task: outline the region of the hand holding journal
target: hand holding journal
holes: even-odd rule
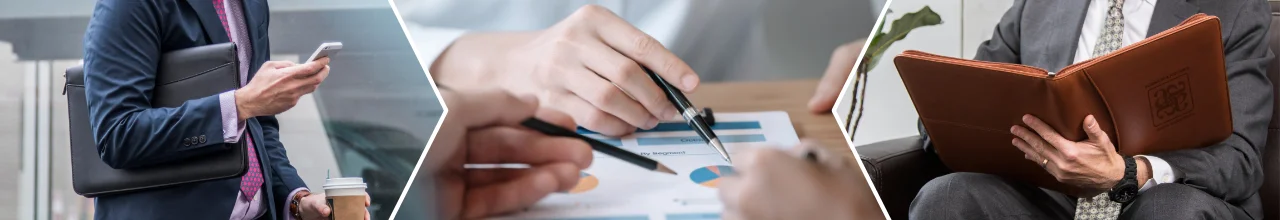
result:
[[[1067,139],[1078,141],[1087,139],[1082,122],[1087,115],[1094,115],[1101,127],[1111,138],[1120,154],[1126,156],[1208,146],[1224,140],[1232,133],[1231,113],[1223,54],[1220,23],[1217,17],[1199,14],[1188,18],[1179,25],[1106,55],[1068,66],[1055,73],[1030,66],[959,59],[913,51],[904,52],[893,60],[941,160],[953,171],[990,173],[1070,194],[1080,189],[1059,182],[1036,163],[1024,159],[1023,153],[1009,143],[1014,137],[1009,131],[1010,126],[1022,124],[1020,117],[1026,113],[1040,118]]]

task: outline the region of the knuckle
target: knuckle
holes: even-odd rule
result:
[[[1066,151],[1062,151],[1063,159],[1066,162],[1075,162],[1079,160],[1079,155],[1076,151],[1072,150],[1064,150]]]
[[[603,7],[599,5],[592,4],[588,4],[578,8],[577,10],[564,20],[571,22],[572,23],[583,23],[591,20],[604,14],[608,12],[608,9]]]
[[[574,49],[575,45],[565,45],[563,46],[558,46],[558,48],[553,50],[555,56],[546,58],[546,61],[555,72],[567,72],[573,67],[581,66],[580,54]]]
[[[654,112],[662,112],[667,109],[671,109],[676,108],[670,104],[668,100],[664,94],[659,93],[659,94],[650,95],[644,102],[649,103],[649,108]],[[667,118],[659,118],[662,120],[667,120]]]
[[[533,73],[534,81],[542,85],[554,85],[558,84],[556,74],[563,72],[563,68],[553,64],[541,64],[536,67],[534,67],[535,71]]]
[[[581,115],[581,124],[587,127],[598,129],[603,128],[607,125],[606,118],[609,117],[608,114],[600,110],[593,109],[588,111]]]
[[[614,87],[621,88],[636,82],[629,78],[627,72],[619,71],[615,69],[615,70],[597,72],[597,76],[598,75],[614,85]]]
[[[632,53],[637,57],[644,57],[653,52],[657,48],[655,47],[660,47],[660,43],[659,43],[654,39],[646,35],[642,34],[638,34],[632,39],[632,44],[635,49]]]
[[[661,67],[660,66],[661,73],[665,73],[669,74],[675,72],[677,68],[677,62],[672,61],[668,61],[663,63]],[[675,80],[680,80],[678,79],[672,79]]]
[[[576,161],[584,162],[584,164],[578,164],[584,168],[588,167],[593,161],[593,151],[589,146],[585,145],[581,145],[575,152],[574,158],[578,158]]]
[[[606,75],[611,81],[617,84],[623,84],[631,82],[629,75],[634,73],[639,72],[638,66],[630,64],[625,64],[623,65],[617,65],[611,69],[606,71],[602,74]]]
[[[622,92],[617,89],[609,89],[604,89],[603,91],[591,93],[590,98],[589,97],[591,103],[602,104],[611,103],[609,102],[623,96]]]
[[[604,7],[596,4],[590,4],[580,7],[575,13],[575,14],[586,15],[598,15],[602,12],[608,11],[609,10]]]
[[[570,48],[576,47],[577,42],[575,41],[579,39],[578,35],[571,31],[563,30],[553,31],[551,36],[553,48],[556,52],[564,52],[560,50],[566,50]]]

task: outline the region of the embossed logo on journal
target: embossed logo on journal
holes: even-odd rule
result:
[[[1167,78],[1153,86],[1148,87],[1148,99],[1150,103],[1152,112],[1153,124],[1157,128],[1166,126],[1189,116],[1193,111],[1193,100],[1191,96],[1191,88],[1189,82],[1189,77],[1185,74],[1178,74],[1173,77]]]

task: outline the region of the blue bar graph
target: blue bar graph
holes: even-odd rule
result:
[[[691,144],[702,144],[707,142],[698,136],[682,136],[680,137],[647,137],[637,138],[637,141],[640,146],[653,145],[668,145]],[[765,142],[766,140],[765,136],[761,134],[751,134],[747,135],[719,135],[718,137],[722,143],[732,143],[755,142]]]
[[[666,217],[667,220],[720,220],[722,216],[718,213],[682,213],[680,214],[667,214]]]
[[[594,137],[590,137],[595,139],[609,144],[615,146],[622,146],[622,143],[620,139],[616,138],[595,137]]]
[[[597,217],[586,217],[564,218],[554,218],[560,220],[648,220],[650,217],[642,215],[640,216],[619,216]]]
[[[718,122],[710,128],[715,131],[722,130],[733,130],[756,129],[761,129],[760,121],[725,121],[723,122]],[[637,130],[636,133],[647,132],[659,132],[682,131],[693,131],[693,129],[684,122],[663,122],[658,124],[655,128],[647,130]],[[577,133],[584,134],[597,134],[599,133],[580,127],[577,128]]]

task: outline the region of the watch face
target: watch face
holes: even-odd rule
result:
[[[1109,194],[1110,199],[1114,202],[1123,203],[1127,203],[1133,200],[1136,195],[1138,190],[1137,185],[1130,182],[1128,182],[1112,190]]]

